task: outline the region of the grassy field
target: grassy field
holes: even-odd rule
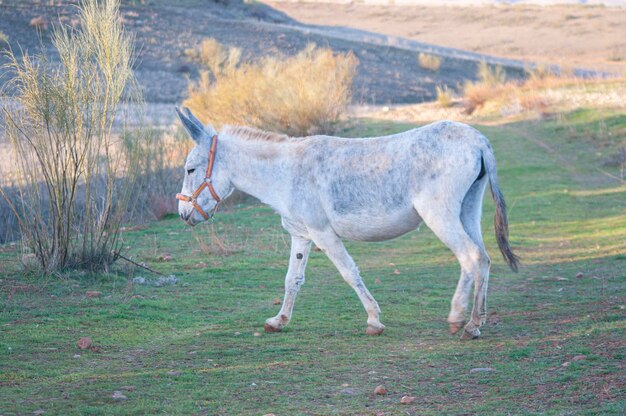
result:
[[[282,334],[263,334],[263,321],[277,312],[288,255],[288,240],[278,217],[267,207],[252,205],[233,207],[219,214],[212,230],[205,226],[191,230],[175,217],[144,227],[132,228],[123,236],[133,258],[180,279],[177,285],[160,287],[132,284],[132,277],[156,278],[145,271],[122,268],[110,275],[80,276],[70,273],[61,279],[20,276],[17,271],[15,246],[0,247],[0,414],[123,414],[274,415],[583,414],[626,414],[626,185],[618,180],[619,167],[606,164],[626,133],[626,116],[608,111],[580,111],[544,121],[478,127],[492,140],[499,166],[500,182],[510,209],[511,239],[525,265],[519,274],[510,273],[499,255],[493,234],[493,204],[486,198],[483,229],[493,261],[488,308],[489,318],[480,340],[463,342],[448,334],[445,320],[459,272],[455,258],[426,227],[388,243],[348,243],[368,287],[381,305],[386,332],[378,338],[364,335],[366,316],[356,296],[321,252],[311,253],[306,282],[298,298],[292,322]],[[344,135],[391,133],[410,127],[389,122],[363,121],[345,130]],[[76,345],[80,337],[91,337],[96,348],[81,351]],[[399,403],[404,394],[418,398],[408,406]],[[383,397],[372,393],[380,383],[389,390]],[[100,296],[87,297],[87,291],[100,291]],[[493,371],[477,372],[471,369],[488,367]]]

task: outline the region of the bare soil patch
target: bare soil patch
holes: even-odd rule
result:
[[[570,5],[539,6],[535,5],[494,5],[457,7],[453,6],[382,6],[355,4],[280,2],[269,1],[271,6],[287,14],[302,23],[329,26],[346,26],[410,39],[423,42],[509,58],[616,72],[626,72],[626,7],[615,7]]]

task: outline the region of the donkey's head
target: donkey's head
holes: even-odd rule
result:
[[[226,198],[233,190],[225,172],[220,168],[218,160],[215,156],[217,148],[217,133],[214,128],[209,125],[205,126],[193,115],[189,109],[184,108],[184,114],[177,106],[176,110],[181,121],[187,132],[196,143],[194,147],[187,156],[185,164],[185,175],[181,192],[177,197],[179,204],[178,210],[181,218],[188,224],[192,226],[211,217],[221,199]]]

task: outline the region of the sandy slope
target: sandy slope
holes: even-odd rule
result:
[[[270,0],[269,4],[303,23],[348,26],[439,45],[510,58],[605,70],[626,73],[626,7],[614,7],[567,5],[542,6],[530,5],[494,5],[463,7],[445,6],[385,6],[349,4],[275,2]]]

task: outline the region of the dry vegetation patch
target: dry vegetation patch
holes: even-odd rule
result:
[[[112,132],[116,119],[125,117],[119,111],[122,104],[142,101],[135,87],[133,71],[133,38],[125,32],[119,20],[119,2],[115,0],[100,2],[85,0],[80,7],[80,29],[63,26],[55,27],[52,34],[52,43],[60,59],[60,66],[49,62],[44,51],[34,56],[24,55],[20,61],[10,50],[8,71],[12,79],[3,93],[5,104],[12,100],[16,105],[3,105],[3,126],[15,157],[15,189],[0,188],[1,192],[18,221],[27,265],[35,265],[45,273],[54,273],[67,268],[106,269],[115,258],[114,252],[120,248],[119,227],[134,200],[132,196],[138,175],[134,172],[142,158],[142,146],[136,145],[144,139],[140,133],[133,142],[120,143]]]
[[[481,62],[478,69],[478,82],[466,82],[463,88],[463,105],[467,114],[510,116],[527,115],[543,116],[550,113],[569,111],[579,108],[623,108],[626,104],[626,90],[622,79],[580,78],[568,73],[557,74],[545,67],[538,67],[527,70],[528,76],[525,81],[508,81],[504,72],[500,66],[492,67]]]
[[[435,72],[439,71],[441,64],[442,58],[438,56],[424,53],[420,53],[418,56],[418,62],[421,67],[430,71]]]
[[[344,112],[351,99],[351,87],[358,60],[351,54],[340,54],[311,44],[295,56],[283,58],[267,57],[257,62],[242,61],[240,49],[226,48],[213,39],[207,39],[196,49],[185,52],[193,60],[201,63],[204,67],[199,82],[189,85],[189,98],[184,104],[217,127],[227,124],[244,125],[299,136],[332,131],[334,124]]]

